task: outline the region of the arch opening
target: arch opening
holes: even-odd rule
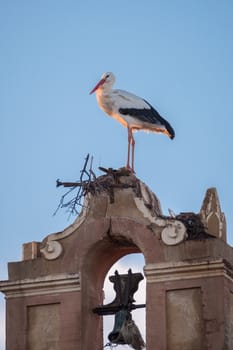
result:
[[[114,274],[117,269],[119,274],[127,274],[130,268],[134,274],[139,272],[143,275],[144,279],[138,284],[138,289],[134,295],[135,304],[145,304],[146,296],[146,280],[144,274],[143,269],[145,265],[145,261],[144,257],[142,253],[132,253],[124,256],[115,262],[109,270],[106,275],[103,288],[104,292],[104,304],[111,303],[114,299],[117,293],[114,291],[113,284],[109,280],[109,276],[115,275]],[[131,311],[133,321],[134,321],[140,332],[142,337],[145,342],[146,336],[146,308],[139,308]],[[112,332],[115,320],[115,315],[108,315],[103,317],[103,344],[105,345],[109,343],[108,335]],[[132,349],[129,345],[119,345],[116,347],[120,350],[126,350],[127,348]]]

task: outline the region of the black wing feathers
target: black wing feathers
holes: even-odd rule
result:
[[[150,108],[139,109],[135,108],[120,108],[119,111],[122,115],[129,115],[137,118],[144,122],[160,125],[164,126],[170,134],[170,138],[172,139],[175,137],[175,133],[173,129],[169,123],[149,104],[146,100],[144,100],[148,105]]]

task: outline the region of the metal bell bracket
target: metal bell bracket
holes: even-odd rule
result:
[[[128,269],[128,274],[124,274],[120,275],[116,269],[115,275],[109,277],[109,280],[113,283],[116,294],[115,299],[110,303],[105,305],[99,306],[93,309],[93,312],[103,316],[106,315],[116,314],[119,310],[126,310],[129,312],[135,309],[139,308],[143,308],[147,305],[143,304],[134,305],[134,294],[138,289],[138,285],[140,281],[145,277],[140,273],[132,273],[132,269]]]

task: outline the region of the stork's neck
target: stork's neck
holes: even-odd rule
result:
[[[100,97],[103,96],[108,96],[112,94],[113,90],[111,86],[105,85],[107,86],[103,86],[98,89],[97,88],[96,95]]]
[[[106,86],[106,87],[98,89],[96,92],[96,96],[98,103],[101,103],[101,101],[107,103],[106,102],[111,100],[111,97],[113,93],[113,89],[109,86]]]
[[[113,90],[111,87],[107,87],[109,88],[99,89],[96,92],[96,96],[98,104],[102,110],[106,113],[110,115],[112,114],[113,102],[112,98]]]

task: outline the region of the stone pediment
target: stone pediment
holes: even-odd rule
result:
[[[24,245],[24,260],[35,258],[40,255],[47,260],[55,260],[64,253],[64,241],[74,234],[82,234],[83,228],[101,221],[105,223],[107,232],[109,230],[113,219],[126,219],[150,228],[154,235],[166,245],[175,245],[180,243],[185,240],[200,239],[209,238],[213,236],[220,238],[225,239],[226,235],[226,230],[225,217],[221,211],[216,189],[208,189],[201,208],[200,213],[185,213],[176,214],[169,210],[170,216],[163,215],[159,200],[146,184],[141,181],[132,173],[123,168],[118,170],[109,169],[107,174],[99,177],[89,183],[85,190],[85,196],[83,201],[82,210],[74,222],[63,231],[49,235],[40,243],[34,242]]]
[[[173,217],[165,217],[162,213],[160,202],[154,193],[141,181],[133,174],[124,168],[117,170],[110,169],[107,175],[102,176],[91,182],[86,190],[82,210],[80,214],[72,225],[71,225],[62,232],[50,235],[43,240],[40,251],[44,258],[51,260],[58,258],[63,252],[62,240],[76,232],[82,225],[86,225],[101,219],[108,219],[119,218],[129,219],[149,227],[163,240],[165,244],[176,244],[182,241],[186,236],[186,229],[182,222]]]

